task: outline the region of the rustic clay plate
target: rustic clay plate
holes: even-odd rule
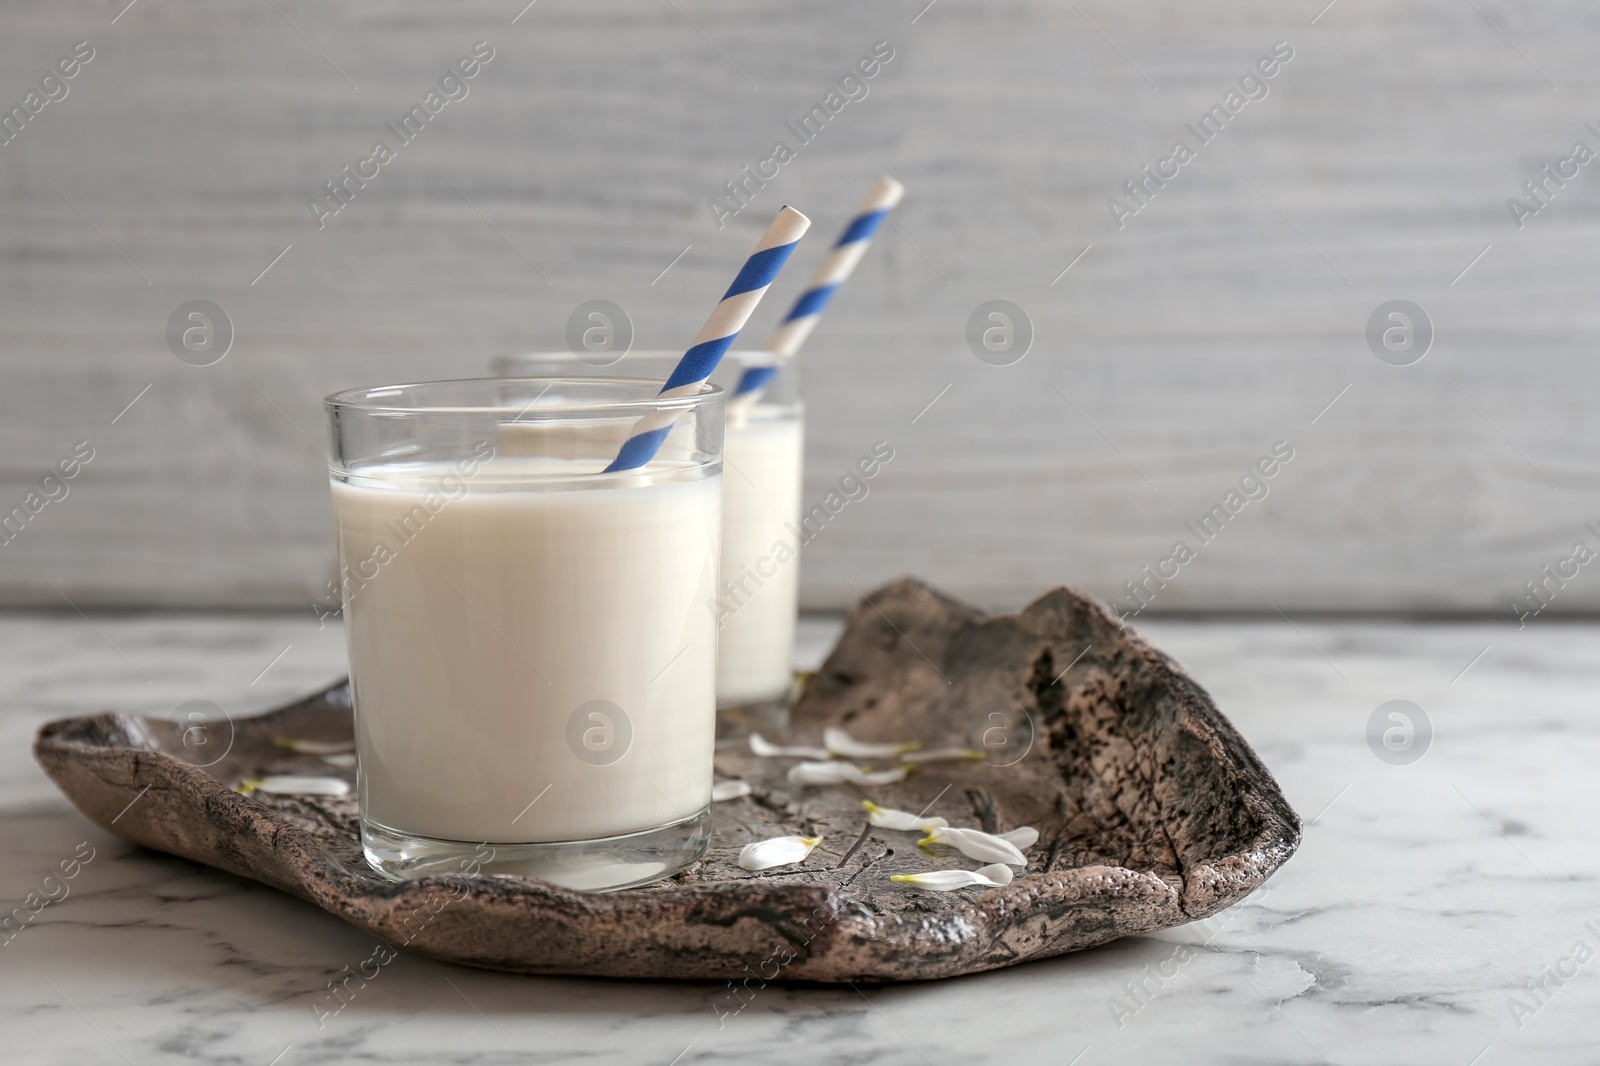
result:
[[[750,781],[752,796],[716,804],[713,842],[705,861],[667,881],[611,894],[582,894],[525,878],[479,875],[394,883],[373,875],[360,856],[355,798],[242,796],[232,786],[267,773],[353,774],[277,745],[275,737],[348,740],[353,732],[347,689],[342,683],[293,706],[233,723],[231,738],[209,737],[201,759],[183,723],[108,713],[50,723],[39,732],[35,755],[55,782],[90,819],[123,839],[263,882],[309,901],[381,939],[437,959],[508,971],[649,978],[874,981],[940,978],[1010,965],[1205,918],[1247,895],[1291,856],[1300,838],[1299,821],[1264,766],[1193,679],[1094,602],[1068,588],[1052,591],[1016,615],[988,617],[916,582],[903,581],[874,592],[855,610],[839,643],[797,701],[787,743],[816,745],[826,725],[842,725],[861,740],[918,740],[928,747],[966,746],[988,752],[987,761],[931,763],[899,785],[800,788],[785,780],[793,759],[763,759],[733,748],[717,753],[718,776]],[[892,873],[979,866],[944,847],[919,851],[916,834],[869,828],[860,803],[867,796],[886,806],[943,815],[953,824],[1002,831],[1029,824],[1041,832],[1025,869],[1006,887],[937,894],[890,881]],[[824,838],[804,864],[754,876],[734,864],[742,844],[785,833]],[[217,739],[232,740],[225,757],[213,763]]]

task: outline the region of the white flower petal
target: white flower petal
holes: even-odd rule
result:
[[[805,762],[791,767],[787,775],[790,782],[803,785],[832,785],[846,783],[861,785],[879,785],[903,781],[912,768],[907,765],[879,771],[869,771],[845,762]]]
[[[949,761],[986,761],[988,757],[986,752],[965,748],[942,748],[923,751],[911,751],[899,755],[900,761],[915,764]]]
[[[713,786],[711,794],[712,803],[730,800],[750,795],[752,791],[750,784],[744,780],[733,779],[716,782]]]
[[[1040,835],[1037,829],[1029,826],[1024,826],[999,835],[1001,839],[1010,843],[1019,849],[1025,849],[1034,845],[1039,839]]]
[[[739,866],[748,871],[754,872],[803,861],[822,839],[796,836],[785,836],[749,843],[742,848],[737,861]]]
[[[945,827],[948,823],[941,817],[921,817],[908,812],[884,807],[865,799],[862,806],[867,810],[870,824],[877,827],[899,830],[913,830],[924,831],[939,827]]]
[[[932,843],[941,843],[954,847],[967,857],[990,863],[1006,863],[1026,867],[1027,860],[1014,844],[1000,837],[973,829],[949,827],[937,827],[929,830],[927,837],[918,842],[920,847]]]
[[[352,752],[347,753],[339,753],[322,756],[322,762],[341,768],[355,768],[357,764],[357,756]]]
[[[763,757],[797,757],[815,759],[829,759],[829,753],[823,749],[799,746],[787,747],[774,744],[767,740],[758,733],[752,733],[749,738],[749,746],[755,755]]]
[[[852,758],[882,758],[891,757],[919,749],[921,745],[915,742],[897,743],[874,743],[858,741],[841,728],[829,727],[824,730],[824,746],[831,754]]]
[[[345,796],[351,791],[350,784],[341,778],[286,775],[274,775],[259,779],[244,780],[239,790],[246,794],[256,791],[287,795],[304,795]]]
[[[947,892],[967,887],[1000,887],[1010,883],[1013,877],[1010,867],[1002,863],[983,867],[975,871],[957,870],[930,871],[922,873],[892,875],[890,881],[906,883],[933,891]]]
[[[355,749],[355,740],[341,741],[320,741],[289,737],[275,737],[274,744],[304,754],[327,755],[351,752]]]
[[[1009,865],[1003,864],[995,864],[982,867],[976,872],[980,875],[988,878],[997,884],[1003,886],[1012,882],[1014,874]]]

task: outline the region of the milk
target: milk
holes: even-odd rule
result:
[[[345,617],[355,708],[363,818],[401,834],[453,841],[501,843],[589,840],[643,831],[694,816],[709,805],[715,710],[715,618],[707,609],[718,568],[721,483],[700,469],[658,462],[632,474],[595,476],[604,460],[500,456],[483,461],[470,478],[451,477],[456,467],[424,463],[386,466],[333,481],[332,492],[346,599]]]
[[[797,417],[776,416],[758,408],[747,422],[726,426],[724,442],[722,561],[718,593],[720,625],[716,684],[718,706],[730,707],[783,698],[790,687],[796,620],[799,570],[797,529],[800,515],[803,444],[802,421]]]

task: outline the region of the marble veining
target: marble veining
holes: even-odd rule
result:
[[[1591,1021],[1600,1002],[1600,867],[1596,839],[1600,625],[1310,622],[1153,621],[1145,631],[1198,678],[1262,756],[1308,824],[1300,853],[1253,897],[1205,922],[1047,961],[950,981],[855,990],[529,978],[466,970],[399,953],[385,962],[376,942],[306,903],[212,870],[131,848],[86,823],[55,791],[28,754],[33,732],[47,719],[115,707],[162,715],[189,699],[210,699],[233,714],[268,708],[342,672],[341,633],[300,615],[50,615],[0,616],[0,908],[38,907],[18,932],[0,934],[0,1015],[7,1063],[533,1063],[868,1062],[889,1064],[1154,1061],[1236,1063],[1434,1063],[1452,1066],[1595,1061]],[[1376,758],[1365,737],[1369,716],[1388,699],[1410,699],[1430,717],[1434,739],[1420,761],[1395,766]],[[800,660],[817,662],[832,630],[824,621],[807,626]],[[85,843],[94,853],[61,888],[61,864]]]

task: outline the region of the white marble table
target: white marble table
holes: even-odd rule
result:
[[[1202,681],[1272,769],[1309,825],[1301,851],[1264,890],[1216,920],[1049,961],[943,983],[854,990],[769,987],[728,1020],[726,986],[519,977],[463,969],[401,954],[320,1029],[314,1008],[335,974],[370,957],[375,941],[309,905],[245,881],[124,845],[79,817],[31,761],[32,734],[47,719],[114,707],[164,714],[188,699],[212,699],[233,713],[272,706],[342,673],[342,637],[334,626],[319,632],[306,616],[0,616],[0,908],[15,908],[85,841],[94,854],[55,902],[0,948],[0,1059],[7,1063],[271,1063],[678,1064],[717,1062],[928,1064],[1174,1062],[1499,1064],[1596,1062],[1600,961],[1580,961],[1600,949],[1600,625],[1443,624],[1156,622],[1145,629]],[[1436,729],[1430,751],[1410,766],[1381,762],[1365,742],[1366,721],[1379,704],[1400,697],[1422,706]],[[806,655],[815,660],[830,632],[825,622],[809,627]]]

